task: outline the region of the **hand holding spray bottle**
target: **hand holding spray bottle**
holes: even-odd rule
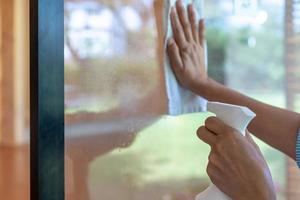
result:
[[[246,129],[248,125],[255,116],[255,114],[251,110],[246,107],[239,106],[235,105],[221,103],[215,102],[208,102],[207,106],[207,110],[213,113],[226,124],[234,128],[240,132],[244,137],[246,133]],[[230,200],[230,198],[218,189],[214,184],[210,185],[206,190],[201,193],[197,195],[195,200]]]

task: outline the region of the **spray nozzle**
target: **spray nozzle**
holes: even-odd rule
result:
[[[213,113],[225,123],[241,132],[244,136],[245,135],[245,131],[247,127],[251,120],[255,117],[255,113],[250,110],[249,108],[240,106],[222,103],[216,102],[208,102],[207,105],[207,110]]]

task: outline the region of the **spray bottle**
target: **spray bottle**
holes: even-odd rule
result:
[[[208,102],[207,105],[207,110],[213,113],[226,124],[234,128],[240,132],[244,137],[246,133],[246,129],[251,120],[255,117],[255,113],[254,113],[249,109],[246,107],[239,106],[235,105],[227,104],[216,102]],[[195,200],[230,200],[230,198],[218,189],[214,184],[210,185],[206,190],[201,193],[197,195]]]

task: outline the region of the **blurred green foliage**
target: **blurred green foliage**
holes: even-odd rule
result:
[[[225,85],[225,76],[226,76],[225,72],[226,52],[228,44],[229,35],[218,27],[216,26],[212,26],[207,29],[206,34],[207,46],[208,72],[209,76],[221,83]]]
[[[208,26],[206,36],[208,47],[208,73],[215,79],[232,87],[246,91],[248,90],[259,91],[278,91],[283,89],[284,73],[284,67],[283,60],[284,48],[283,29],[280,29],[280,24],[273,22],[271,18],[269,23],[264,27],[257,29],[247,26],[238,28],[230,27],[233,29],[229,32],[228,27],[226,28],[226,24]]]

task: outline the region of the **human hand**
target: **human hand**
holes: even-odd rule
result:
[[[211,146],[211,151],[209,157],[209,162],[207,168],[207,172],[211,180],[219,189],[230,197],[235,200],[272,200],[276,199],[272,178],[269,169],[263,156],[259,148],[255,143],[248,132],[247,133],[246,137],[244,137],[236,130],[226,125],[219,119],[215,117],[211,117],[206,120],[205,125],[198,129],[197,134],[200,139]]]
[[[207,75],[205,63],[204,43],[204,21],[203,19],[198,22],[196,20],[196,14],[192,4],[188,5],[188,14],[181,0],[176,1],[176,9],[172,6],[170,15],[171,19],[171,24],[173,32],[173,38],[168,39],[167,47],[167,51],[170,61],[170,63],[176,76],[178,80],[182,86],[197,93],[199,88],[203,88],[207,84],[209,79]]]

